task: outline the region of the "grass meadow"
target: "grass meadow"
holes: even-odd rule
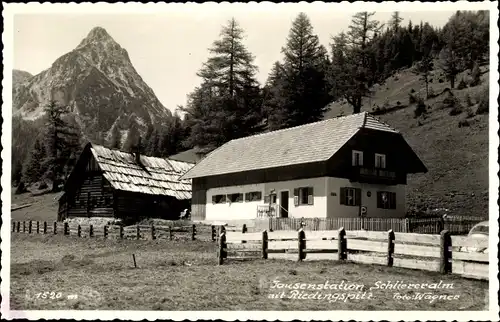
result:
[[[468,279],[458,276],[398,268],[333,261],[308,261],[302,262],[279,260],[228,261],[221,266],[217,266],[216,243],[200,241],[130,240],[92,239],[52,235],[13,234],[11,241],[11,265],[10,302],[11,310],[230,310],[485,310],[488,291],[488,282]],[[324,298],[297,298],[297,291],[276,288],[275,280],[285,284],[301,283],[314,284],[354,283],[365,286],[360,292],[339,290],[303,290],[308,294],[319,292]],[[451,283],[452,289],[397,290],[371,289],[378,281],[395,283],[399,281],[406,283]],[[395,293],[411,297],[421,293],[429,293],[433,295],[453,295],[456,299],[401,299]],[[338,295],[328,298],[326,294],[348,293],[357,294],[357,298],[343,299]],[[136,258],[137,269],[134,266],[132,253]],[[359,297],[365,292],[365,297]]]

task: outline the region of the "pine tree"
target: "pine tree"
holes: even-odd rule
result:
[[[394,11],[391,17],[390,24],[390,25],[393,31],[394,32],[398,32],[401,23],[404,19],[400,17],[399,11]]]
[[[335,90],[342,95],[353,108],[353,113],[358,113],[361,111],[362,99],[370,93],[369,88],[376,80],[373,71],[377,67],[373,60],[374,54],[371,44],[374,38],[376,38],[382,27],[378,21],[372,19],[372,16],[376,13],[360,12],[353,16],[349,30],[342,40],[335,38],[334,42],[345,42],[345,49],[343,66],[335,66],[331,69],[334,74],[332,78],[336,88]]]
[[[46,170],[44,167],[45,163],[40,161],[43,160],[47,157],[47,153],[44,142],[38,137],[37,137],[27,158],[23,166],[22,178],[22,182],[29,184],[36,182],[42,178]]]
[[[433,68],[433,64],[432,59],[429,55],[424,57],[421,61],[416,64],[414,72],[419,75],[421,76],[421,81],[422,79],[425,83],[426,89],[426,97],[428,100],[429,96],[429,87],[430,73]]]
[[[137,145],[139,141],[140,138],[140,134],[139,127],[135,119],[131,118],[129,122],[129,126],[128,128],[129,130],[125,141],[123,146],[123,150],[127,152],[131,152]]]
[[[481,83],[481,79],[480,78],[481,74],[480,70],[479,65],[476,61],[471,72],[471,78],[470,86],[476,86],[480,84]]]
[[[327,79],[327,74],[330,62],[328,60],[326,49],[320,44],[317,36],[313,32],[313,28],[306,14],[300,13],[293,22],[285,45],[282,49],[284,59],[282,64],[276,65],[268,84],[278,86],[274,89],[268,87],[267,91],[273,93],[273,101],[266,106],[271,123],[270,128],[274,129],[300,125],[321,120],[331,99]]]
[[[190,115],[192,128],[189,140],[189,144],[210,150],[232,139],[257,133],[261,130],[260,124],[262,120],[262,102],[260,96],[260,90],[255,75],[258,68],[253,64],[254,58],[243,44],[243,30],[233,18],[222,29],[220,39],[215,41],[209,50],[211,55],[198,74],[202,79],[202,85],[194,90],[189,97],[189,105],[183,110]]]
[[[441,68],[444,72],[449,82],[450,80],[450,87],[453,89],[455,86],[456,76],[463,70],[462,65],[463,61],[457,53],[457,52],[452,49],[448,47],[444,47],[441,51],[439,55],[439,64]]]
[[[76,155],[80,148],[80,138],[78,129],[63,118],[70,112],[67,106],[57,104],[55,101],[51,101],[45,108],[46,115],[45,134],[47,145],[47,156],[43,162],[47,169],[45,175],[53,184],[53,191],[57,191],[61,180],[68,171],[68,168],[75,163]]]
[[[109,147],[112,149],[117,149],[119,150],[121,146],[121,133],[117,124],[116,123],[111,127],[110,139],[108,143]]]

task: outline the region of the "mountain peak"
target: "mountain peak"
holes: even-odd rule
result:
[[[78,46],[77,49],[84,47],[91,44],[107,44],[118,45],[114,40],[108,33],[104,28],[98,26],[93,28],[92,28],[86,38],[84,38]]]
[[[106,39],[110,38],[113,39],[111,37],[103,27],[98,26],[93,28],[92,28],[87,37],[86,38],[98,39],[103,40],[101,39]]]

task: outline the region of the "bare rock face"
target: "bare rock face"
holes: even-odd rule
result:
[[[42,116],[44,107],[50,100],[54,100],[69,107],[86,134],[94,132],[108,132],[115,123],[120,129],[127,130],[129,120],[134,119],[143,131],[149,124],[158,123],[172,114],[159,101],[150,87],[144,82],[131,63],[127,51],[123,48],[101,27],[94,27],[74,50],[58,58],[51,67],[34,76],[18,71],[13,72],[13,79],[17,79],[13,84],[13,114],[18,115],[25,119],[36,119]]]

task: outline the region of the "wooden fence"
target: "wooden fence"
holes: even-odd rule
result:
[[[354,262],[442,272],[442,274],[452,273],[479,279],[488,279],[488,253],[480,252],[465,252],[461,247],[467,247],[488,248],[488,240],[472,240],[462,236],[453,236],[446,230],[438,234],[431,234],[401,233],[390,230],[386,232],[362,231],[351,231],[341,228],[337,231],[306,231],[300,228],[298,232],[289,231],[261,232],[253,233],[231,232],[222,231],[219,239],[218,252],[218,261],[221,265],[225,260],[234,259],[244,260],[262,258],[262,259],[275,258],[305,260],[348,260]]]
[[[200,239],[199,233],[203,232],[204,237],[208,237],[209,241],[217,241],[217,227],[204,225],[172,226],[150,225],[140,225],[123,227],[118,225],[111,225],[99,226],[89,225],[71,224],[60,222],[42,222],[24,221],[22,222],[12,222],[12,232],[34,234],[59,234],[69,236],[75,236],[85,238],[90,238],[97,237],[111,239],[144,239],[149,240],[162,239],[171,240],[180,238],[194,240]]]
[[[288,230],[293,230],[297,231],[301,228],[308,231],[331,230],[337,230],[342,227],[347,230],[387,231],[392,230],[396,232],[431,234],[438,234],[444,230],[448,230],[451,235],[467,234],[474,225],[486,219],[476,217],[454,216],[446,217],[410,218],[305,218],[269,218],[269,231]]]

